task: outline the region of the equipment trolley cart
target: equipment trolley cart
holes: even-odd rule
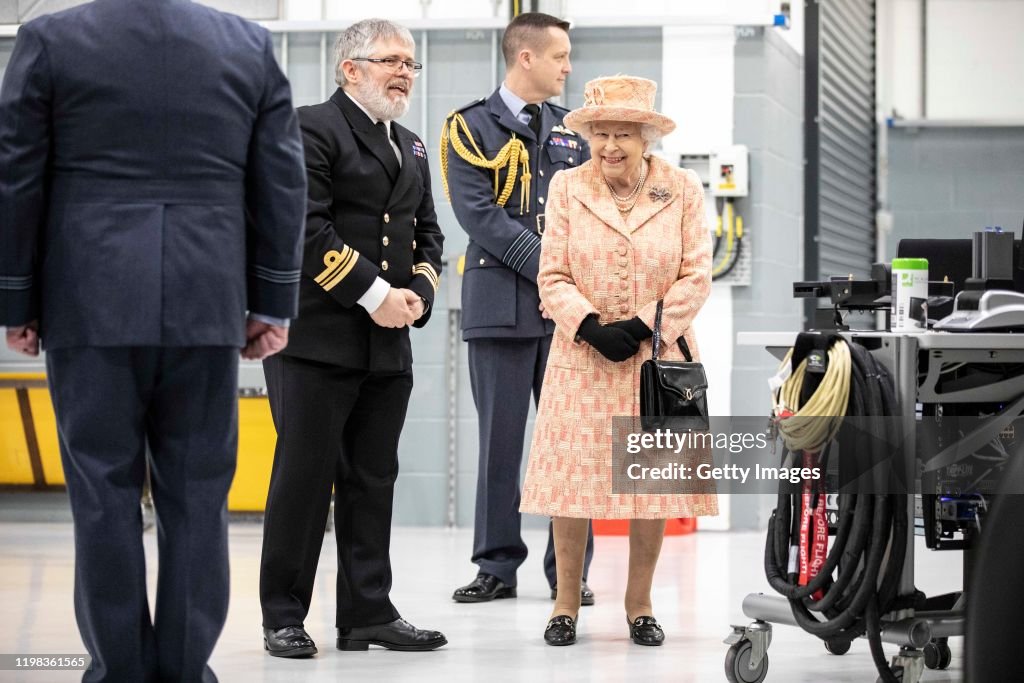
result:
[[[953,465],[996,437],[1024,412],[1024,373],[985,372],[985,368],[1024,366],[1024,334],[998,333],[959,334],[936,332],[910,334],[864,331],[845,331],[840,333],[846,341],[864,346],[892,373],[906,446],[918,457],[907,459],[907,482],[914,482],[919,494],[923,474]],[[891,672],[905,683],[918,683],[925,667],[936,669],[947,668],[951,658],[947,638],[965,633],[965,592],[925,600],[926,610],[905,609],[882,616],[881,641],[900,646],[899,654],[892,657]],[[755,621],[747,626],[735,626],[724,642],[730,645],[725,661],[727,678],[735,683],[761,683],[769,673],[767,651],[771,641],[772,624],[798,625],[786,597],[758,593],[747,595],[742,604],[743,614]],[[923,466],[914,426],[920,414],[934,414],[934,409],[963,404],[995,404],[1001,408],[958,442],[935,454],[930,453]],[[738,345],[763,346],[780,361],[796,339],[796,332],[739,332]],[[914,594],[914,523],[907,528],[909,537],[900,582],[900,595]],[[942,376],[952,367],[978,370],[979,380],[950,391],[944,390]],[[909,520],[920,517],[923,511],[917,507],[918,496],[906,495]],[[944,547],[965,549],[965,587],[969,578],[968,541],[945,543]],[[826,649],[839,656],[849,650],[849,642],[833,643],[826,640]]]

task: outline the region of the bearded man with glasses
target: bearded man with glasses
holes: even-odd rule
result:
[[[307,657],[318,652],[303,623],[308,612],[333,488],[338,562],[336,623],[338,650],[365,650],[372,644],[395,650],[432,650],[447,643],[443,633],[418,629],[402,619],[389,598],[392,579],[389,553],[393,490],[398,471],[397,447],[413,383],[409,328],[426,324],[439,283],[443,236],[436,219],[425,148],[418,136],[393,121],[406,113],[414,80],[423,66],[414,61],[415,42],[407,29],[385,20],[369,19],[345,29],[335,44],[337,90],[325,104],[298,108],[309,188],[298,319],[292,325],[288,352],[264,363],[271,409],[278,436],[266,510],[260,584],[265,649],[275,657]]]

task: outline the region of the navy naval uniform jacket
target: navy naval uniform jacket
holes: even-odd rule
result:
[[[394,329],[376,326],[367,311],[356,303],[378,276],[397,288],[409,288],[426,300],[426,312],[413,326],[422,328],[430,317],[442,267],[443,234],[436,219],[425,147],[415,134],[392,120],[392,134],[403,157],[400,169],[392,146],[361,109],[339,88],[327,102],[297,109],[306,153],[309,193],[298,319],[292,325],[285,355],[379,373],[411,370],[412,356],[408,328]]]
[[[463,117],[477,146],[485,158],[492,160],[513,136],[522,140],[529,154],[530,183],[528,204],[521,199],[522,169],[512,165],[501,171],[497,186],[502,189],[509,172],[520,174],[504,207],[496,204],[494,171],[466,162],[449,141],[447,179],[453,210],[462,228],[469,236],[462,287],[462,331],[469,344],[470,376],[479,424],[479,460],[475,510],[473,561],[481,572],[493,575],[511,587],[517,584],[516,572],[528,553],[521,535],[518,484],[531,392],[539,398],[554,323],[541,317],[537,282],[547,189],[555,172],[578,166],[590,158],[589,148],[578,134],[562,126],[566,109],[545,101],[540,107],[540,138],[508,108],[499,90],[452,113]],[[556,574],[553,542],[550,533],[543,565],[550,586],[555,586]],[[584,577],[593,554],[592,533],[588,539]],[[468,150],[474,148],[460,131]]]
[[[393,287],[411,289],[427,302],[424,315],[413,324],[419,328],[428,321],[439,282],[443,237],[434,209],[425,146],[413,133],[392,120],[390,133],[402,155],[401,165],[387,137],[341,88],[327,102],[297,109],[305,150],[309,192],[298,318],[292,325],[287,349],[264,361],[270,404],[278,436],[265,516],[260,591],[264,627],[273,629],[303,624],[308,613],[333,487],[338,563],[336,625],[340,628],[390,623],[400,615],[390,601],[391,573],[389,550],[394,485],[398,471],[397,448],[412,387],[412,356],[408,328],[382,328],[358,302],[379,276]]]
[[[91,663],[82,681],[216,681],[207,662],[226,620],[229,588],[226,500],[237,460],[238,353],[245,340],[246,311],[287,320],[296,314],[306,184],[299,133],[288,82],[275,61],[271,33],[245,20],[186,0],[96,0],[22,25],[0,91],[0,325],[16,326],[39,318],[75,533],[75,614]],[[139,504],[148,459],[159,526],[160,578],[153,620],[150,616]]]

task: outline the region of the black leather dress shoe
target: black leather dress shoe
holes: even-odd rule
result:
[[[589,587],[585,580],[581,584],[581,606],[591,606],[595,604],[595,594]],[[557,596],[557,586],[551,589],[550,596],[552,600],[555,600]]]
[[[516,587],[507,585],[495,576],[480,572],[471,583],[455,590],[452,597],[454,601],[462,603],[471,603],[486,602],[491,600],[517,597]]]
[[[347,651],[356,651],[367,650],[371,644],[393,650],[406,651],[425,651],[432,650],[447,644],[445,636],[437,631],[422,630],[413,626],[403,619],[399,618],[391,622],[379,625],[338,629],[337,649]]]
[[[544,639],[547,644],[555,646],[564,646],[576,643],[576,624],[574,619],[566,615],[559,615],[550,619],[544,633]]]
[[[264,628],[264,648],[271,656],[289,658],[310,657],[318,652],[314,642],[302,626],[288,626],[278,629],[272,629]]]
[[[647,646],[659,646],[663,644],[665,637],[664,632],[653,616],[641,616],[632,621],[629,625],[630,636],[634,643]]]

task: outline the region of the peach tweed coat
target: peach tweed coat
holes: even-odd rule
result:
[[[586,316],[597,313],[602,323],[639,317],[653,330],[657,300],[664,298],[662,358],[681,359],[677,339],[682,334],[696,357],[697,347],[691,323],[711,291],[711,243],[704,210],[703,188],[695,172],[680,169],[652,156],[647,180],[637,204],[625,218],[618,211],[610,191],[594,162],[556,174],[549,187],[538,284],[543,305],[557,323],[545,374],[521,502],[521,512],[550,516],[608,519],[685,517],[718,514],[715,494],[612,493],[612,417],[639,415],[639,375],[641,363],[652,356],[652,341],[645,341],[633,358],[621,363],[609,362],[587,343],[573,341],[577,330]]]

